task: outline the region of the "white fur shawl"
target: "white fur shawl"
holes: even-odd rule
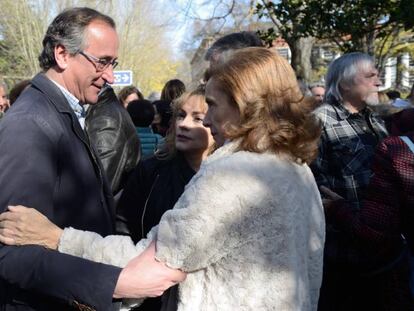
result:
[[[171,267],[181,269],[189,273],[186,280],[180,284],[178,311],[239,310],[316,310],[322,275],[323,247],[325,234],[323,210],[318,190],[311,172],[307,165],[299,165],[271,154],[260,154],[242,151],[234,153],[235,143],[229,143],[219,149],[205,161],[199,171],[189,183],[174,208],[164,214],[158,226],[153,228],[148,237],[134,246],[129,238],[113,236],[102,238],[98,235],[66,228],[60,242],[59,250],[68,253],[98,261],[123,266],[147,246],[152,237],[157,236],[157,258]]]

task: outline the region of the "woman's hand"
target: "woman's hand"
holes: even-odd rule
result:
[[[0,215],[0,242],[9,245],[21,245],[34,244],[43,246],[52,249],[57,249],[58,243],[63,230],[61,229],[51,222],[42,214],[35,209],[19,205],[17,206],[9,206],[7,211],[1,214]]]

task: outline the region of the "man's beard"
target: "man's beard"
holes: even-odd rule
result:
[[[379,103],[378,92],[376,91],[371,93],[370,93],[365,100],[366,104],[369,105],[378,105]]]

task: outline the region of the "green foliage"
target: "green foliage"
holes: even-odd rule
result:
[[[268,18],[274,22],[277,33],[283,37],[297,38],[311,36],[321,39],[327,39],[335,42],[342,52],[347,52],[359,50],[372,53],[376,38],[385,38],[391,30],[396,28],[409,30],[414,28],[414,5],[413,0],[309,0],[302,1],[294,0],[282,0],[278,2],[263,1],[257,5],[255,13],[262,18]],[[273,35],[270,31],[262,34],[266,40],[266,34]]]
[[[267,42],[271,41],[271,36],[276,37],[280,36],[288,40],[296,40],[299,38],[309,36],[308,30],[304,23],[304,19],[307,16],[303,14],[306,4],[302,1],[292,0],[286,1],[283,0],[277,3],[270,1],[262,1],[262,3],[257,3],[255,13],[261,18],[266,18],[272,20],[276,27],[268,29],[267,31],[261,33],[262,38]]]
[[[374,56],[380,71],[384,68],[387,58],[396,56],[407,52],[414,55],[414,0],[302,0],[291,0],[269,1],[261,0],[256,6],[255,13],[260,18],[272,21],[274,27],[259,33],[263,40],[269,44],[276,38],[280,36],[286,40],[291,48],[298,39],[308,37],[314,37],[321,41],[328,42],[334,45],[339,52],[344,53],[355,51],[361,51]],[[312,80],[320,76],[320,65],[315,65],[312,75]]]
[[[88,6],[99,10],[103,13],[110,15],[116,22],[120,39],[119,60],[120,64],[119,69],[130,70],[134,71],[134,82],[146,93],[155,90],[160,90],[166,81],[176,76],[177,72],[177,65],[171,54],[171,39],[167,35],[168,26],[162,24],[167,20],[173,20],[170,13],[163,9],[157,1],[143,0],[138,1],[132,0],[58,0],[0,0],[0,77],[4,75],[6,83],[10,86],[20,80],[30,78],[40,70],[38,63],[38,56],[42,47],[41,42],[49,23],[57,13],[68,7],[81,6]]]
[[[278,33],[276,32],[274,28],[269,28],[266,30],[258,30],[257,33],[259,36],[265,43],[268,47],[272,47],[273,46],[273,42],[279,37]]]

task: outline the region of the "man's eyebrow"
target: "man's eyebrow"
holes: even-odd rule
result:
[[[112,58],[114,57],[108,56],[102,56],[100,57],[96,57],[100,60],[117,60],[118,58],[119,57]]]

